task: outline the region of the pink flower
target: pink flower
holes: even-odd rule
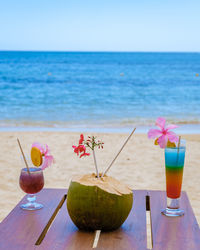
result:
[[[44,160],[43,161],[41,168],[43,170],[48,167],[54,162],[54,158],[50,153],[50,152],[49,148],[47,144],[44,145],[46,146],[44,146],[39,143],[36,142],[32,144],[32,148],[35,147],[39,149]]]
[[[174,132],[168,131],[170,130],[179,127],[176,125],[172,125],[174,124],[168,125],[169,126],[165,127],[166,120],[164,118],[160,117],[156,119],[156,126],[160,128],[161,129],[150,129],[148,133],[148,138],[157,138],[157,141],[161,148],[165,148],[169,139],[170,142],[178,142],[179,138]]]

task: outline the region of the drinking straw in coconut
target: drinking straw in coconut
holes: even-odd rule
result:
[[[27,170],[30,176],[30,172],[27,161],[26,160],[25,156],[20,143],[19,139],[17,137],[17,141],[21,151],[25,164],[27,168]]]
[[[129,135],[127,139],[117,154],[109,166],[104,172],[101,177],[102,177],[106,174],[113,164],[123,149],[133,134],[135,132],[136,128],[134,128],[130,135]]]
[[[91,151],[93,152],[93,156],[95,165],[96,172],[97,174],[97,178],[99,178],[99,174],[97,166],[96,158],[94,149]]]

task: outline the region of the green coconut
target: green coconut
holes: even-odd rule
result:
[[[81,176],[77,176],[73,178],[70,184],[67,197],[67,207],[70,217],[74,223],[79,229],[84,230],[96,230],[109,231],[114,230],[120,227],[127,218],[132,207],[133,201],[133,195],[132,191],[128,186],[109,176],[105,176],[102,178],[96,178],[95,174],[88,174]]]

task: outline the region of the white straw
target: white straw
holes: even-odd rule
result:
[[[117,154],[109,166],[104,172],[101,177],[102,177],[106,174],[113,164],[123,149],[133,134],[135,132],[136,128],[134,128],[130,135],[129,135],[127,139]]]
[[[97,165],[95,153],[94,149],[92,150],[93,154],[94,160],[96,170],[97,178],[99,178],[99,175]]]
[[[17,141],[21,151],[23,158],[27,168],[27,170],[30,176],[30,172],[27,161],[26,160],[25,156],[20,143],[19,139],[17,137]]]
[[[179,156],[180,146],[181,136],[179,136],[178,147],[177,154],[176,167],[178,164]]]

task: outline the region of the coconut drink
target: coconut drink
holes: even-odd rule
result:
[[[70,184],[67,196],[67,207],[70,218],[77,227],[82,230],[95,230],[110,231],[119,228],[124,222],[128,216],[131,210],[133,202],[133,193],[130,187],[127,185],[106,174],[109,169],[123,148],[134,131],[133,131],[117,155],[105,172],[99,174],[95,154],[95,147],[103,148],[103,142],[99,141],[96,141],[96,137],[89,137],[85,141],[83,135],[80,136],[79,145],[77,146],[73,146],[75,152],[80,158],[91,155],[85,150],[89,147],[92,151],[96,173],[97,174],[86,174],[81,176],[79,175],[73,177]]]

